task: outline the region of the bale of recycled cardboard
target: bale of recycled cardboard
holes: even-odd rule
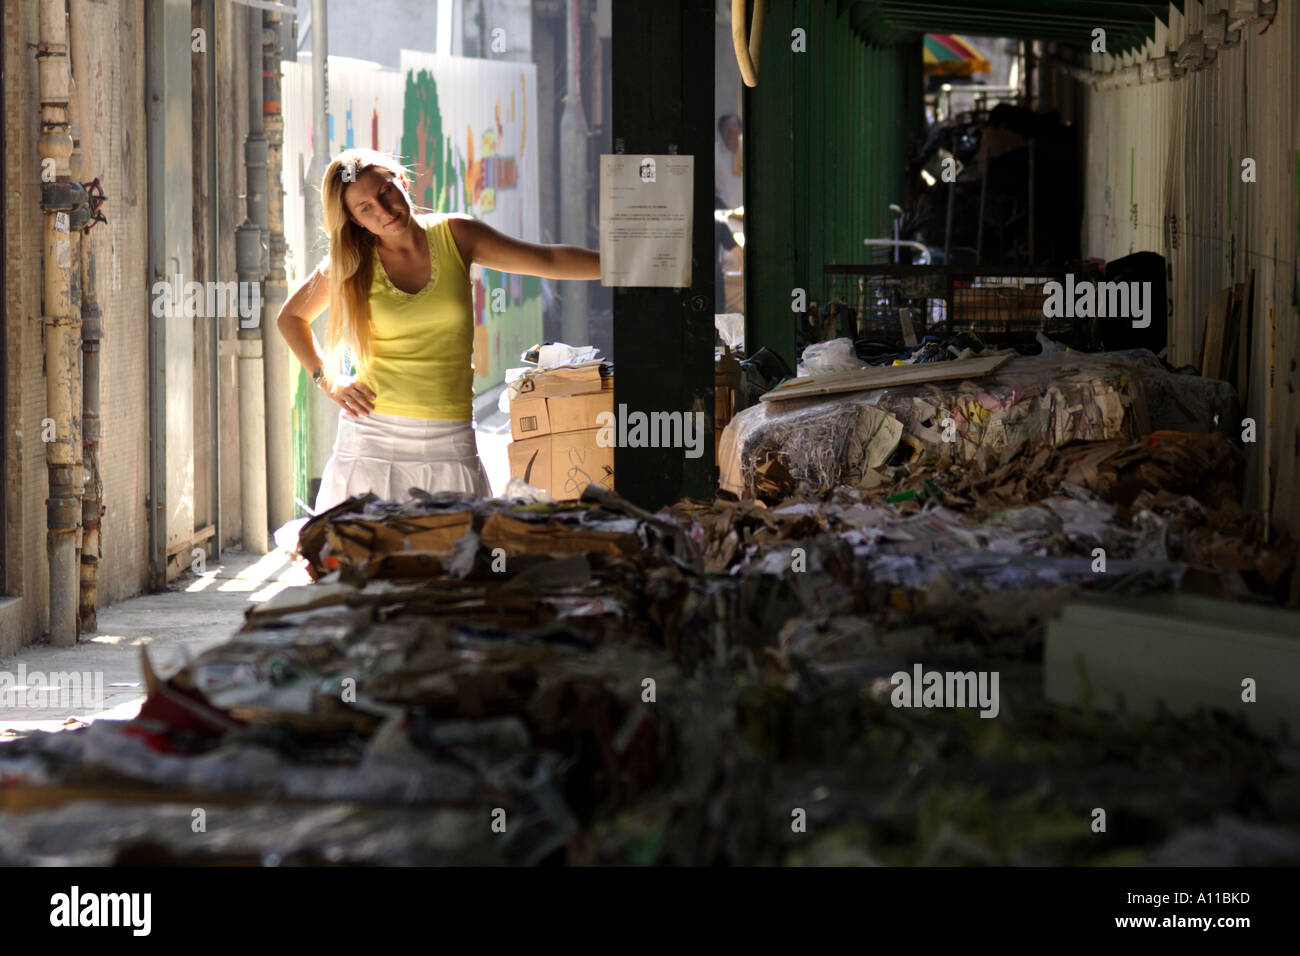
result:
[[[901,425],[887,460],[925,462],[986,460],[1031,439],[1056,447],[1074,441],[1131,440],[1159,429],[1205,433],[1235,419],[1236,400],[1230,384],[1170,372],[1148,351],[1086,354],[1071,351],[1014,358],[997,370],[980,378],[898,386],[809,399],[763,403],[734,417],[719,442],[720,487],[742,498],[755,496],[755,474],[778,457],[793,480],[789,491],[822,492],[837,485],[871,486],[871,471],[883,463],[876,454],[865,454],[865,442],[882,416]]]
[[[824,488],[857,483],[866,471],[882,466],[897,446],[904,427],[895,416],[865,403],[832,399],[763,403],[742,411],[725,429],[720,450],[720,486],[742,498],[756,497],[756,482],[767,486],[761,497],[779,499],[799,487]]]

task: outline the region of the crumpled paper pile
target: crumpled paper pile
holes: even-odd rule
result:
[[[1214,453],[1171,437],[1139,454],[1125,442],[1096,462],[1099,484],[1045,483],[1045,497],[978,516],[970,503],[986,492],[975,475],[930,476],[936,494],[889,504],[858,488],[837,488],[826,500],[681,502],[652,514],[594,486],[579,504],[554,505],[429,496],[402,505],[356,498],[304,527],[301,547],[319,580],[253,606],[239,632],[165,677],[143,659],[148,696],[140,717],[0,744],[0,810],[9,809],[0,826],[0,863],[104,863],[673,864],[1098,864],[1185,858],[1236,860],[1238,850],[1188,835],[1249,827],[1253,862],[1292,863],[1300,812],[1293,752],[1220,715],[1145,720],[1062,710],[1042,697],[1042,622],[1083,590],[1112,599],[1179,586],[1189,568],[1176,557],[1212,545],[1193,535],[1171,543],[1171,529],[1202,508],[1191,496],[1126,488]],[[927,668],[994,671],[1001,677],[997,720],[961,709],[900,709],[891,703],[891,675],[923,662]],[[1100,841],[1087,825],[1096,805],[1126,823]],[[208,807],[207,833],[178,825],[179,808]],[[1106,575],[1091,570],[1094,546],[1111,555]]]
[[[761,403],[738,414],[724,431],[719,450],[720,488],[738,497],[776,501],[794,494],[815,495],[840,485],[874,488],[885,483],[885,464],[987,461],[1030,439],[1058,447],[1071,442],[1137,438],[1156,430],[1213,431],[1219,422],[1235,422],[1235,394],[1230,384],[1167,371],[1147,350],[1100,353],[1061,353],[1016,357],[984,378],[899,386],[773,403]]]

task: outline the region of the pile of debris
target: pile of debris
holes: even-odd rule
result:
[[[1214,421],[1226,429],[1240,421],[1234,389],[1227,383],[1171,372],[1147,351],[1093,354],[1062,352],[1033,356],[986,353],[978,358],[853,372],[790,382],[765,394],[762,402],[737,414],[726,428],[719,448],[720,488],[739,498],[757,497],[771,503],[793,495],[818,496],[840,486],[871,488],[891,484],[883,466],[903,463],[988,462],[1005,450],[1034,439],[1058,446],[1071,441],[1134,439],[1158,430],[1203,432]]]
[[[954,510],[960,502],[1002,501],[998,472],[926,478],[953,501],[878,502],[860,488],[768,508],[757,502],[681,502],[652,515],[594,484],[579,503],[548,504],[424,494],[402,504],[355,498],[304,526],[300,547],[316,581],[251,608],[241,631],[164,679],[144,662],[149,695],[139,719],[28,737],[0,746],[0,806],[9,811],[0,830],[0,863],[224,862],[445,863],[1033,863],[1297,862],[1300,809],[1296,750],[1253,731],[1226,701],[1202,712],[1144,717],[1058,707],[1043,694],[1044,625],[1061,606],[1085,596],[1119,607],[1136,595],[1178,587],[1190,570],[1141,514],[1181,508],[1181,500],[1119,491],[1189,458],[1213,469],[1216,454],[1168,438],[1141,456],[1122,449],[1083,468],[1072,458],[1066,483],[1036,478],[1046,498],[978,521]],[[981,673],[978,706],[931,709],[899,694],[897,677],[922,668]],[[1098,805],[1115,821],[1101,838],[1089,826]],[[1111,565],[1099,574],[1089,549],[1100,541]],[[206,833],[190,827],[192,807],[207,808]]]

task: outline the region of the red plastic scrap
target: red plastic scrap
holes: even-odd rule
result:
[[[185,732],[208,738],[219,738],[244,723],[213,707],[201,697],[165,683],[145,699],[136,722],[124,728],[124,732],[139,737],[156,750],[169,753],[176,752],[170,740],[172,735]],[[156,724],[162,731],[153,731],[148,724]]]

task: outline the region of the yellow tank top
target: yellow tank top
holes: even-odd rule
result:
[[[444,420],[468,420],[472,419],[473,379],[472,355],[474,320],[472,292],[467,271],[445,217],[426,221],[425,228],[432,269],[428,285],[417,293],[405,293],[393,285],[375,251],[374,273],[369,298],[372,328],[373,357],[357,378],[375,392],[374,412],[403,417]]]

